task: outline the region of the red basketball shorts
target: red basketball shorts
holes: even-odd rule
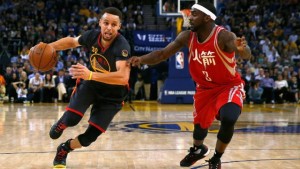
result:
[[[245,93],[243,87],[243,85],[239,85],[237,86],[225,86],[209,89],[200,89],[198,88],[196,93],[194,96],[194,110],[193,114],[194,118],[194,124],[200,124],[201,128],[205,129],[209,128],[216,117],[218,116],[220,108],[225,104],[231,102],[235,103],[241,107],[242,109],[243,104],[243,100],[245,97]]]

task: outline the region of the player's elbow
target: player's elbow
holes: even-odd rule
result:
[[[241,52],[239,52],[240,57],[245,60],[250,60],[252,56],[251,51],[248,47],[245,51]]]
[[[122,85],[127,85],[129,80],[129,78],[123,77],[121,78],[119,78],[119,84]]]
[[[253,55],[249,54],[247,55],[243,55],[240,57],[244,60],[250,60],[252,56]]]
[[[78,43],[78,38],[77,37],[73,38],[74,37],[70,37],[70,47],[71,45],[73,49],[74,48],[80,46],[79,41]]]
[[[117,79],[118,83],[118,84],[123,85],[127,85],[129,81],[130,72],[123,72],[123,73],[119,75]]]

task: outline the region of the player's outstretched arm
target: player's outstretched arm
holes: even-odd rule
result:
[[[183,47],[187,45],[188,43],[190,32],[191,31],[184,31],[180,33],[173,42],[169,43],[166,47],[160,50],[154,51],[148,54],[140,56],[141,57],[134,56],[128,60],[128,63],[132,65],[133,66],[139,66],[140,64],[144,64],[153,65],[157,64],[167,59],[172,56],[179,50]]]
[[[79,44],[78,40],[80,36],[77,37],[65,37],[58,40],[49,44],[50,45],[57,51],[71,49],[71,48],[75,48],[81,45]]]
[[[65,37],[51,43],[48,44],[51,45],[56,51],[65,50],[78,47],[79,46],[81,46],[78,41],[78,40],[80,36],[76,37]],[[34,47],[33,47],[29,50],[33,50]],[[41,42],[39,43],[43,43],[45,42]]]

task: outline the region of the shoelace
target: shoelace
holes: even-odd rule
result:
[[[190,147],[189,151],[188,149],[189,155],[189,156],[193,156],[195,151],[194,147]]]
[[[189,147],[191,148],[187,151],[190,153],[195,151],[194,148],[195,147]]]
[[[65,124],[61,122],[62,123],[59,123],[56,129],[57,132],[60,132],[66,128],[66,125]]]
[[[209,159],[211,160],[204,160],[209,163],[209,168],[215,169],[219,169],[218,168],[219,163],[215,163],[217,164],[214,166],[216,168],[212,168],[213,166],[213,162],[214,164],[213,160]]]
[[[59,152],[57,156],[57,159],[60,161],[64,159],[66,154],[69,153],[67,151],[62,148]]]

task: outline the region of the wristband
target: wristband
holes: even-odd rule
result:
[[[92,72],[91,70],[89,76],[88,80],[91,80],[92,78]]]

